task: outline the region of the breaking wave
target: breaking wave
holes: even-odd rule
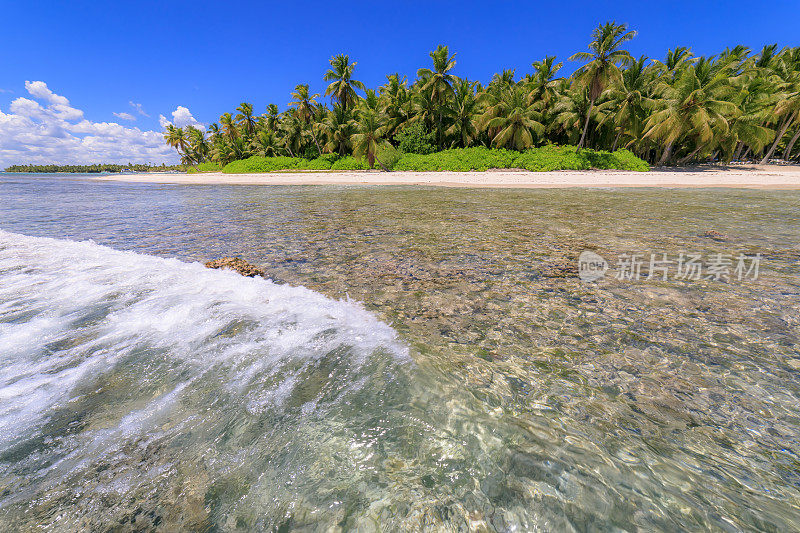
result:
[[[264,453],[291,432],[294,440],[303,421],[315,417],[331,421],[367,388],[377,397],[386,386],[387,373],[410,364],[408,351],[391,328],[355,302],[334,300],[310,290],[206,268],[199,264],[115,250],[92,243],[30,237],[0,230],[0,473],[7,489],[0,494],[0,507],[36,496],[49,486],[61,485],[75,489],[69,477],[86,477],[98,463],[105,463],[102,473],[96,472],[95,491],[124,494],[159,479],[159,472],[183,461],[181,450],[216,450],[204,456],[204,469],[218,470],[233,454]],[[155,461],[134,452],[160,442]],[[232,462],[247,464],[243,456]]]

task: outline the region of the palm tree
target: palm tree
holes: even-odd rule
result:
[[[341,156],[345,155],[352,150],[352,138],[356,130],[350,112],[339,104],[334,104],[332,111],[328,114],[323,123],[322,127],[328,139],[326,145],[326,149]]]
[[[191,159],[196,163],[200,163],[206,160],[209,152],[209,146],[203,131],[193,126],[190,125],[186,127],[187,134],[189,141],[189,148],[187,152],[191,155]]]
[[[435,50],[429,53],[433,63],[433,69],[423,68],[419,69],[417,74],[422,82],[422,89],[430,92],[431,99],[437,104],[436,117],[437,145],[442,147],[442,128],[443,110],[448,98],[453,95],[453,85],[457,80],[456,76],[449,74],[456,64],[455,53],[451,55],[447,46],[439,45]]]
[[[277,128],[279,117],[279,110],[276,104],[272,103],[272,104],[267,105],[267,111],[265,119],[266,125],[269,130],[274,132]]]
[[[388,136],[393,136],[404,123],[408,121],[412,114],[411,104],[412,102],[405,77],[400,78],[400,74],[397,73],[387,76],[387,83],[379,88],[379,92],[383,100],[383,105],[382,112],[386,115],[388,123]]]
[[[498,99],[487,92],[483,93],[490,103],[481,119],[481,124],[492,132],[491,144],[497,147],[509,147],[521,151],[532,146],[536,138],[544,134],[545,126],[540,122],[541,115],[534,106],[528,103],[528,93],[522,85],[512,85],[502,92]]]
[[[730,134],[723,142],[724,160],[729,161],[733,159],[739,160],[745,148],[749,151],[760,153],[772,138],[773,134],[772,130],[764,126],[768,121],[772,107],[778,97],[774,82],[768,78],[760,75],[757,66],[738,78],[733,85],[735,92],[730,99],[737,106],[739,113],[731,118]]]
[[[672,73],[679,71],[682,67],[694,62],[694,57],[690,49],[686,47],[675,47],[677,48],[668,50],[665,62],[661,64],[667,72]]]
[[[274,132],[265,128],[257,133],[253,142],[253,147],[257,150],[258,154],[264,157],[272,157],[278,155],[279,151],[279,142]]]
[[[377,152],[380,147],[390,146],[384,137],[386,133],[386,121],[384,116],[380,112],[367,108],[361,110],[358,114],[356,122],[356,133],[352,136],[353,150],[355,157],[366,157],[369,166],[373,169],[376,159],[384,171],[389,171],[376,156]]]
[[[171,124],[167,124],[165,134],[164,132],[164,137],[168,145],[176,149],[179,155],[187,152],[189,145],[188,137],[182,128],[178,128]]]
[[[295,89],[291,94],[293,100],[287,105],[296,107],[298,118],[306,124],[310,122],[315,113],[316,99],[320,94],[310,95],[309,84],[298,84]],[[310,129],[313,140],[320,156],[322,152],[315,133],[313,124]]]
[[[294,112],[286,112],[280,124],[280,128],[283,135],[283,145],[291,157],[299,157],[301,148],[303,143],[304,123],[297,114],[296,110],[291,110]]]
[[[225,133],[230,141],[235,140],[238,136],[238,131],[235,123],[231,113],[225,113],[220,116],[220,123]]]
[[[700,153],[708,153],[720,142],[720,138],[728,133],[730,124],[728,118],[737,113],[737,107],[728,100],[733,92],[725,70],[717,70],[709,60],[702,58],[696,64],[684,68],[672,84],[662,80],[657,90],[657,110],[648,119],[644,137],[662,141],[665,148],[658,163],[663,165],[670,159],[676,142],[682,139],[694,142],[694,150],[677,162],[683,164]]]
[[[422,123],[426,131],[433,131],[437,116],[438,110],[438,105],[433,93],[432,88],[425,88],[420,79],[415,85],[412,91],[412,96],[413,116],[408,122],[418,122]]]
[[[232,140],[230,144],[230,148],[232,153],[232,158],[238,160],[247,158],[251,156],[250,145],[245,138],[239,136]]]
[[[800,76],[800,47],[793,48],[782,51],[781,56],[781,60],[788,64],[795,73],[795,76]],[[783,159],[787,161],[790,160],[792,151],[795,144],[800,138],[800,127],[798,127],[797,131],[791,138],[786,146],[783,156]]]
[[[345,109],[354,106],[359,97],[354,89],[366,90],[362,82],[352,79],[353,72],[357,62],[350,63],[348,55],[340,54],[331,58],[330,63],[332,68],[327,70],[323,78],[326,81],[333,81],[328,86],[325,93],[326,96],[331,96],[332,100],[336,101]]]
[[[366,109],[378,112],[380,110],[381,104],[380,100],[374,89],[368,89],[365,91],[365,95],[361,102],[360,110]]]
[[[474,93],[475,82],[471,82],[466,79],[459,79],[454,86],[455,92],[451,104],[446,108],[446,112],[452,124],[446,133],[451,136],[455,137],[454,143],[462,147],[466,147],[470,146],[478,135],[477,121],[476,118],[480,109],[480,104]]]
[[[320,95],[318,94],[310,95],[309,84],[299,84],[295,86],[295,91],[291,93],[292,101],[289,102],[288,106],[297,108],[298,115],[301,120],[308,121],[313,114],[316,103],[316,98]]]
[[[570,84],[568,80],[563,80],[557,92],[559,98],[553,107],[552,113],[554,118],[550,124],[551,139],[568,144],[576,144],[580,135],[585,116],[590,113],[587,89]]]
[[[515,84],[515,69],[505,69],[500,73],[494,74],[487,90],[496,89],[498,93]]]
[[[528,97],[531,104],[538,101],[543,102],[545,108],[549,107],[555,100],[557,95],[556,90],[559,82],[555,77],[557,73],[562,67],[563,63],[555,63],[555,56],[546,56],[543,61],[536,61],[532,63],[534,70],[534,75],[528,78],[528,86],[530,90]]]
[[[652,76],[646,67],[647,57],[641,56],[638,60],[634,60],[629,67],[622,72],[621,82],[617,85],[608,88],[604,97],[605,101],[597,106],[598,110],[602,113],[607,113],[601,123],[608,122],[614,125],[616,132],[611,150],[616,150],[621,136],[626,135],[631,139],[630,144],[641,140],[643,133],[643,127],[647,114],[646,107],[651,101],[648,96],[652,82]]]
[[[775,105],[771,115],[771,122],[777,126],[774,141],[770,148],[761,161],[761,164],[766,164],[774,153],[779,143],[790,127],[796,121],[800,122],[800,70],[791,53],[784,51],[779,59],[774,62],[774,67],[769,69],[779,84],[779,88],[782,97]]]
[[[236,108],[237,114],[235,117],[236,122],[241,126],[247,136],[252,136],[255,130],[256,122],[253,113],[253,106],[249,103],[243,102]]]
[[[620,49],[621,45],[635,37],[636,32],[632,30],[627,30],[627,24],[618,24],[612,21],[602,24],[595,29],[592,35],[592,40],[588,46],[590,52],[579,52],[573,55],[568,59],[573,60],[590,61],[575,73],[575,83],[587,88],[590,103],[580,140],[578,144],[579,149],[584,146],[590,118],[595,102],[606,87],[610,84],[620,82],[621,72],[617,65],[627,65],[632,61],[632,57],[627,51]]]

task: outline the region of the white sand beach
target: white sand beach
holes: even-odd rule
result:
[[[649,172],[609,171],[571,171],[533,172],[514,170],[492,170],[484,172],[382,172],[378,171],[316,172],[278,172],[258,174],[197,173],[193,174],[169,173],[117,174],[100,176],[94,179],[130,182],[179,184],[278,185],[414,185],[457,187],[489,187],[550,188],[587,187],[660,187],[678,188],[719,187],[769,189],[800,189],[800,165],[748,165],[744,166],[718,167],[713,166],[676,169],[655,169]]]

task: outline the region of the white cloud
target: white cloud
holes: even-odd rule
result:
[[[145,112],[143,107],[142,104],[133,102],[134,101],[129,101],[129,105],[136,111],[136,113],[145,117],[149,117],[150,115]]]
[[[14,100],[10,105],[11,112],[25,117],[43,117],[45,114],[45,109],[37,102],[33,100],[21,97]]]
[[[135,121],[136,117],[129,113],[125,112],[114,112],[113,115],[121,119],[131,121]]]
[[[199,128],[204,130],[204,126],[197,121],[196,120],[191,113],[188,108],[182,106],[178,106],[175,111],[172,112],[173,118],[173,122],[176,126],[181,127],[191,125]]]
[[[33,96],[39,99],[46,100],[52,104],[58,104],[64,106],[69,106],[69,100],[65,97],[53,93],[47,86],[45,82],[39,81],[30,82],[26,80],[25,85],[26,90]]]
[[[83,117],[83,111],[71,107],[69,101],[66,97],[53,93],[43,81],[25,81],[25,87],[29,94],[38,99],[47,101],[50,104],[47,110],[61,120],[77,120]],[[24,98],[18,98],[12,105],[11,109],[14,111],[14,103],[19,102],[33,102]]]
[[[172,112],[173,121],[169,121],[164,115],[159,115],[159,123],[162,129],[167,127],[168,125],[173,124],[178,127],[192,126],[201,130],[205,130],[205,126],[194,118],[189,109],[183,106],[177,106],[176,110]]]
[[[49,110],[56,116],[61,119],[67,121],[72,121],[80,119],[83,117],[83,111],[73,108],[70,105],[54,104],[49,106]]]
[[[34,99],[20,97],[11,102],[8,114],[0,110],[0,169],[15,164],[42,164],[51,163],[74,164],[106,162],[133,163],[177,163],[177,156],[174,150],[166,145],[161,132],[143,130],[133,127],[127,127],[114,122],[93,122],[85,119],[83,111],[70,106],[68,99],[52,92],[43,81],[25,82],[26,89]],[[192,117],[187,108],[186,115],[179,113],[178,117]],[[127,112],[115,115],[126,115],[135,118]]]

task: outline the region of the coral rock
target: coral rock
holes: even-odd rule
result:
[[[705,237],[713,239],[711,240],[720,241],[725,241],[727,240],[727,236],[722,233],[719,232],[714,230],[708,230],[702,235]]]
[[[265,272],[257,267],[238,257],[225,257],[210,261],[204,264],[207,268],[218,269],[231,269],[246,277],[265,276]]]

